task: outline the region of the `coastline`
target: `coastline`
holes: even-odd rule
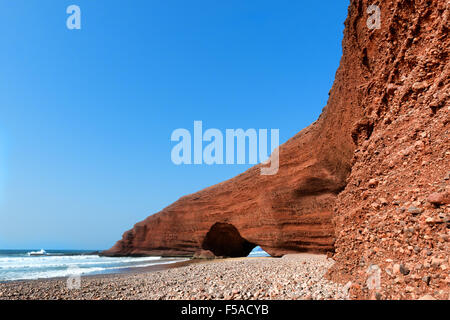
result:
[[[70,300],[76,299],[101,300],[146,299],[150,300],[193,299],[317,299],[346,299],[345,289],[339,284],[325,280],[324,275],[334,262],[323,255],[307,254],[285,255],[283,258],[259,257],[216,259],[209,260],[195,259],[163,265],[150,266],[113,274],[99,274],[82,276],[79,288],[68,289],[67,284],[67,278],[54,278],[34,280],[23,280],[0,283],[0,299],[17,300],[29,299],[46,300],[55,300],[59,299]]]
[[[202,263],[201,259],[186,258],[186,260],[184,261],[165,263],[155,264],[150,266],[138,267],[125,267],[108,272],[106,271],[98,273],[85,274],[80,277],[84,278],[92,278],[113,277],[122,275],[127,276],[125,275],[136,274],[154,272],[165,270],[173,268],[177,268],[197,263]],[[67,280],[68,277],[59,277],[54,277],[31,279],[5,280],[0,280],[0,286],[3,284],[8,284],[30,282],[34,282],[60,280]]]

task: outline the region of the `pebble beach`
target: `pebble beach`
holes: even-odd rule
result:
[[[201,300],[218,299],[232,300],[297,299],[302,300],[347,299],[347,290],[341,285],[327,280],[323,277],[328,270],[335,262],[324,255],[302,254],[297,254],[276,258],[267,257],[222,259],[195,261],[182,264],[178,267],[172,267],[164,270],[81,277],[80,286],[75,288],[68,286],[67,278],[25,281],[15,281],[0,283],[0,299],[37,299],[54,300],[58,299],[79,300],[116,300],[135,299],[158,300]]]

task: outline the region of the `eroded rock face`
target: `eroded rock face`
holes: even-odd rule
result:
[[[343,43],[343,54],[328,103],[318,120],[280,147],[280,169],[275,176],[260,176],[259,165],[232,179],[183,198],[158,213],[135,225],[107,254],[118,255],[148,254],[161,255],[190,255],[202,248],[208,233],[217,222],[233,225],[242,238],[275,256],[302,251],[322,252],[335,250],[335,264],[329,275],[333,280],[349,283],[351,298],[397,298],[416,299],[431,292],[437,298],[449,298],[449,222],[450,208],[447,200],[450,178],[449,96],[450,88],[449,39],[449,1],[389,0],[380,2],[381,29],[369,29],[367,25],[367,9],[373,2],[366,0],[354,0],[350,3]],[[380,279],[375,279],[370,270],[379,270]]]
[[[370,1],[351,1],[345,32],[357,39],[358,45],[352,49],[366,55],[365,79],[359,83],[361,94],[360,104],[364,111],[363,129],[370,123],[372,133],[368,139],[354,139],[357,145],[352,162],[353,166],[345,190],[339,194],[333,218],[336,232],[335,254],[333,258],[337,261],[330,273],[331,279],[345,283],[351,280],[350,292],[351,298],[402,299],[417,299],[429,293],[438,299],[450,299],[450,274],[449,245],[450,209],[448,197],[450,189],[450,102],[449,25],[450,1],[403,1],[380,1],[382,24],[379,30],[367,30],[364,15]],[[379,279],[374,279],[369,271],[375,266],[380,270]],[[375,286],[370,285],[373,280],[379,285]]]

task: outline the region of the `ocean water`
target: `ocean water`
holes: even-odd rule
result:
[[[81,250],[46,250],[46,255],[36,256],[29,255],[30,252],[36,252],[40,250],[0,250],[0,281],[24,280],[41,279],[59,277],[67,277],[77,275],[87,275],[113,273],[117,273],[122,272],[131,268],[144,267],[163,264],[167,264],[189,260],[185,258],[140,257],[102,257],[89,251]],[[249,257],[265,257],[270,255],[259,247],[255,247],[249,255]]]
[[[251,257],[269,257],[271,256],[260,247],[258,246],[252,250],[248,256]]]
[[[0,281],[23,280],[40,279],[58,277],[65,277],[77,275],[86,275],[122,272],[131,268],[152,266],[153,265],[174,263],[187,260],[189,259],[177,258],[145,257],[102,257],[95,254],[91,254],[92,251],[75,250],[47,250],[47,255],[37,256],[30,256],[29,252],[40,250],[0,250]]]

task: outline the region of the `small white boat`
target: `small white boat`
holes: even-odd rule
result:
[[[43,249],[39,250],[41,251],[33,251],[28,253],[29,256],[40,256],[47,255],[47,252]]]

